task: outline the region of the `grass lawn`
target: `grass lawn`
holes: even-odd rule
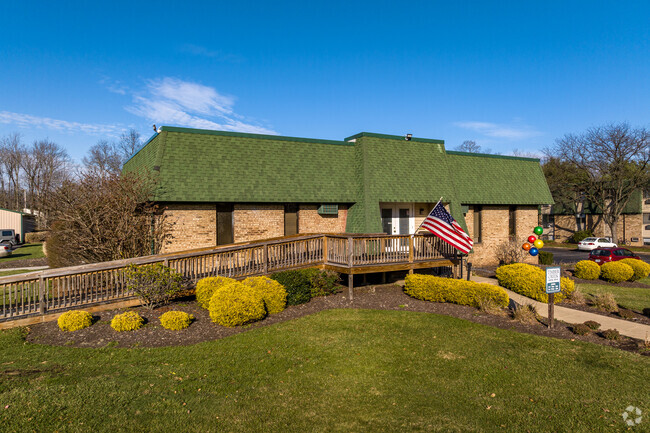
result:
[[[620,287],[615,285],[593,284],[577,284],[575,287],[584,293],[592,296],[603,293],[612,293],[620,306],[629,309],[642,313],[645,308],[650,308],[650,288],[640,288]]]
[[[43,253],[42,247],[42,243],[34,243],[32,244],[26,244],[19,248],[14,250],[11,256],[0,258],[0,263],[4,263],[15,260],[31,259],[42,258],[46,256]]]
[[[619,431],[625,428],[621,414],[629,404],[637,406],[650,413],[650,358],[588,343],[546,338],[488,327],[445,316],[399,311],[353,310],[331,310],[219,340],[185,347],[118,349],[109,344],[101,350],[25,344],[22,329],[0,332],[0,416],[3,432],[42,431],[97,431],[197,432],[201,431],[284,432],[323,431],[510,431],[569,431],[574,432]]]

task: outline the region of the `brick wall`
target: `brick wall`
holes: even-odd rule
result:
[[[234,242],[243,242],[284,236],[284,205],[266,204],[236,204],[234,207]]]
[[[484,205],[482,208],[482,233],[481,242],[474,245],[474,252],[471,253],[468,260],[472,262],[474,266],[492,265],[497,264],[496,252],[499,245],[509,240],[509,206],[490,206]],[[534,227],[537,226],[538,214],[537,206],[519,206],[516,211],[516,240],[517,244],[523,244],[526,238],[531,235]],[[470,236],[474,238],[474,209],[472,205],[465,217],[466,222]],[[525,263],[537,263],[539,258],[528,255],[525,255]]]
[[[169,235],[170,235],[161,249],[161,253],[180,251],[197,248],[207,247],[216,245],[216,206],[213,204],[170,204],[165,207],[164,215],[169,226]]]
[[[299,233],[344,233],[346,229],[347,211],[347,206],[343,205],[339,205],[338,215],[322,215],[318,214],[318,205],[300,205],[299,210],[298,217]]]

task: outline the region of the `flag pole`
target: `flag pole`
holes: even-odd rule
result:
[[[424,221],[423,219],[423,221],[414,232],[414,234],[418,232],[418,231],[421,227]],[[432,210],[440,203],[443,197],[442,195],[439,200],[436,204]],[[431,212],[430,210],[429,215]],[[425,219],[426,221],[426,218]]]

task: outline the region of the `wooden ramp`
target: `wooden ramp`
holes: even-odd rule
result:
[[[332,270],[349,275],[349,298],[353,297],[353,275],[407,270],[411,272],[416,269],[451,266],[456,277],[462,259],[453,248],[432,235],[425,234],[392,236],[381,234],[311,234],[284,237],[174,253],[148,256],[109,262],[46,270],[0,278],[0,329],[17,320],[38,316],[45,317],[74,308],[112,304],[134,299],[134,294],[127,289],[124,277],[124,269],[131,265],[143,266],[158,263],[168,266],[194,282],[207,276],[224,276],[239,279],[287,270],[314,267]]]

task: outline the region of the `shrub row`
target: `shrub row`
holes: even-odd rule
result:
[[[543,302],[548,302],[548,296],[545,292],[545,272],[541,269],[532,265],[526,264],[519,263],[515,264],[500,266],[496,271],[496,276],[501,286],[527,297]],[[555,304],[560,302],[572,293],[575,289],[575,284],[570,278],[561,277],[561,293],[556,293],[554,299]]]
[[[507,307],[509,303],[509,299],[507,293],[499,287],[488,284],[462,280],[457,280],[426,275],[414,274],[406,276],[404,289],[405,293],[415,298],[428,301],[437,302],[445,302],[478,307],[483,300],[490,299],[501,307]]]
[[[647,277],[650,273],[650,265],[642,260],[632,259],[622,259],[624,260],[606,263],[601,266],[592,261],[588,260],[579,261],[576,265],[574,275],[578,278],[590,280],[594,280],[600,277],[611,283],[619,283],[625,281],[635,281]]]
[[[80,311],[69,311],[62,314],[57,320],[57,324],[62,331],[75,331],[83,329],[92,325],[92,316],[89,312],[78,310]],[[119,332],[136,330],[142,327],[144,320],[136,311],[128,311],[127,312],[115,315],[111,321],[110,327]],[[174,330],[180,330],[188,327],[194,318],[192,315],[179,311],[170,311],[160,315],[160,321],[162,326],[167,329]]]

